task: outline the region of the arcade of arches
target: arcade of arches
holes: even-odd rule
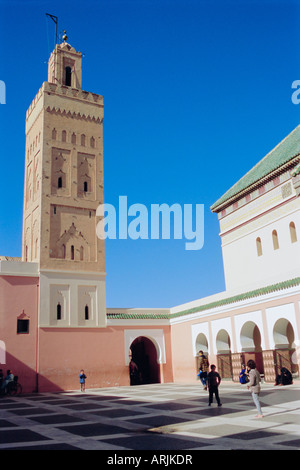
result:
[[[282,367],[287,367],[295,376],[299,373],[295,350],[296,350],[294,330],[292,325],[287,319],[281,318],[275,324],[273,329],[274,349],[262,350],[261,333],[257,325],[252,321],[247,321],[240,330],[240,339],[241,351],[237,352],[232,352],[231,340],[228,332],[224,329],[220,329],[216,336],[216,356],[217,368],[220,374],[224,378],[231,378],[235,381],[239,381],[239,374],[241,370],[241,364],[246,363],[249,359],[253,359],[259,372],[263,375],[266,382],[274,382],[277,375],[280,371]],[[209,358],[209,346],[207,338],[204,333],[199,333],[196,339],[196,351],[202,350]],[[196,360],[196,367],[198,371],[199,359],[197,355]]]

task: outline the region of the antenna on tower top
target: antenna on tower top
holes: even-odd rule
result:
[[[55,48],[57,41],[57,31],[58,17],[50,14],[46,13],[46,16],[50,17],[55,24],[55,41],[54,48]]]

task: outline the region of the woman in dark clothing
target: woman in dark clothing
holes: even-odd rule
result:
[[[290,371],[286,368],[284,366],[281,370],[281,374],[279,374],[277,375],[275,385],[289,385],[293,383],[292,375]]]

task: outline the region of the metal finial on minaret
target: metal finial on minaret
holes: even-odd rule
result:
[[[66,32],[64,29],[64,34],[62,38],[64,42],[66,42],[68,38],[66,34]]]

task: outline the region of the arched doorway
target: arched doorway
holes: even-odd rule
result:
[[[218,371],[222,378],[231,378],[232,376],[231,348],[230,337],[226,330],[222,329],[218,333],[216,338],[217,358],[217,363]]]
[[[261,335],[259,329],[255,323],[251,321],[247,321],[243,326],[241,330],[240,337],[241,342],[242,350],[243,361],[245,364],[251,359],[255,361],[257,370],[262,374],[264,373],[261,342]]]
[[[138,370],[137,379],[133,382],[131,379],[131,385],[137,385],[155,383],[160,383],[160,370],[158,362],[158,357],[157,350],[153,342],[147,337],[140,336],[132,342],[130,348],[130,352],[131,358],[137,366]]]
[[[294,340],[295,340],[294,330],[292,324],[288,320],[284,318],[279,318],[276,322],[273,329],[273,334],[275,349],[275,361],[276,369],[275,373],[279,374],[282,367],[285,367],[293,373],[298,373],[298,366],[297,361],[295,357],[295,353],[296,347]]]

